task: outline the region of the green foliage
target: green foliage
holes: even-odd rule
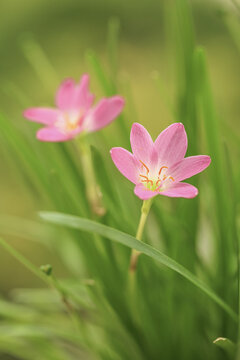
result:
[[[192,274],[186,269],[175,261],[165,255],[161,252],[154,248],[142,242],[138,241],[133,237],[109,227],[89,220],[72,216],[62,214],[58,213],[44,212],[39,213],[42,218],[54,224],[65,226],[72,228],[96,233],[102,236],[139,251],[143,254],[147,255],[164,265],[178,273],[187,279],[204,292],[224,309],[233,317],[233,319],[237,320],[237,316],[227,305],[223,303],[221,299],[217,296]]]
[[[32,220],[16,216],[0,215],[0,233],[7,241],[0,239],[2,252],[7,251],[43,282],[43,288],[15,289],[5,298],[0,298],[0,358],[31,360],[35,359],[66,360],[84,359],[119,360],[175,360],[225,359],[224,349],[233,359],[239,343],[239,236],[238,217],[240,166],[231,157],[231,141],[239,143],[239,136],[231,131],[216,108],[204,49],[196,47],[192,14],[187,0],[165,1],[166,37],[171,46],[175,69],[174,96],[170,95],[161,83],[161,91],[171,102],[167,110],[173,120],[184,122],[189,138],[189,154],[208,153],[212,158],[211,168],[192,180],[199,189],[199,197],[192,200],[158,197],[154,202],[141,243],[134,238],[140,215],[141,202],[133,193],[133,186],[118,173],[111,161],[109,151],[112,146],[129,146],[129,133],[133,119],[129,114],[137,115],[138,105],[134,107],[134,96],[128,79],[121,77],[118,43],[122,25],[117,17],[110,20],[107,41],[107,60],[105,64],[98,52],[90,49],[85,54],[86,63],[103,96],[126,92],[126,110],[109,128],[88,136],[95,173],[106,213],[100,218],[92,214],[86,194],[86,185],[81,166],[81,154],[77,141],[60,144],[38,142],[35,137],[36,125],[10,115],[2,109],[0,114],[1,146],[9,168],[13,173],[16,181],[34,205],[44,219],[61,227],[50,225],[36,217]],[[34,75],[45,86],[49,99],[60,78],[41,46],[30,35],[21,38],[20,48]],[[65,277],[57,274],[47,258],[41,265],[37,258],[28,260],[10,244],[12,239],[21,239],[28,245],[32,240],[55,254],[65,271]],[[13,95],[19,110],[34,104],[16,85],[9,83],[4,92]],[[138,249],[144,254],[140,258],[134,286],[130,284],[128,271],[130,248]],[[228,19],[226,23],[238,46],[237,24]],[[164,69],[155,78],[159,87],[159,79],[164,78]],[[218,336],[224,336],[224,342],[212,343]],[[156,122],[158,133],[164,128]]]

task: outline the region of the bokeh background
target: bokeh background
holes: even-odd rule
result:
[[[102,92],[87,59],[88,51],[95,50],[107,69],[107,41],[109,24],[117,22],[119,26],[119,55],[118,62],[122,94],[131,92],[131,97],[134,104],[134,114],[140,122],[146,126],[154,137],[168,124],[175,121],[168,109],[174,106],[175,78],[175,58],[170,44],[176,34],[169,34],[167,21],[164,15],[164,10],[167,5],[169,12],[173,11],[174,2],[147,0],[138,1],[134,0],[129,1],[63,0],[54,1],[36,0],[7,1],[3,0],[0,6],[0,52],[1,64],[0,69],[1,89],[0,104],[1,110],[14,120],[16,126],[21,128],[26,126],[21,112],[27,106],[53,105],[55,91],[62,79],[69,76],[78,80],[83,72],[92,73],[91,87],[100,97]],[[207,52],[211,82],[218,111],[221,120],[222,134],[229,133],[228,144],[232,156],[238,161],[238,143],[240,104],[239,99],[240,91],[239,40],[236,27],[239,20],[239,10],[233,1],[191,1],[193,14],[196,43],[204,47]],[[5,214],[32,217],[32,213],[41,207],[19,181],[5,154],[7,150],[2,148],[1,152],[0,199],[0,213]],[[13,287],[33,284],[36,280],[10,257],[1,253],[1,291],[7,291]],[[16,246],[24,251],[30,257],[37,256],[39,263],[46,262],[56,263],[57,269],[61,272],[62,266],[58,263],[53,254],[46,254],[44,249],[36,245],[17,241]],[[126,111],[131,111],[131,104],[127,104]]]
[[[119,39],[118,56],[113,60],[117,63],[119,84],[118,93],[126,95],[128,99],[125,110],[132,122],[138,121],[147,127],[154,139],[169,123],[180,120],[174,114],[176,87],[176,55],[173,44],[178,34],[171,32],[168,21],[174,11],[174,1],[168,0],[51,0],[2,0],[0,6],[0,109],[23,133],[28,126],[37,129],[37,125],[27,122],[22,115],[23,109],[29,106],[53,105],[55,92],[62,79],[70,77],[78,80],[83,73],[89,72],[91,76],[91,89],[99,98],[104,94],[92,66],[92,54],[96,53],[106,73],[115,72],[109,68],[108,60],[111,55],[109,48],[109,28],[116,32]],[[190,2],[192,14],[195,42],[206,50],[210,78],[222,136],[221,141],[226,144],[233,164],[239,164],[240,68],[240,35],[239,31],[240,9],[235,1],[192,1]],[[48,205],[41,197],[29,190],[27,178],[23,181],[11,152],[1,143],[0,148],[0,224],[4,235],[5,223],[14,223],[14,218],[36,219],[38,210]],[[20,287],[40,287],[42,283],[1,249],[0,254],[0,292],[6,297],[10,296],[12,289]],[[7,236],[15,247],[36,264],[52,263],[56,276],[68,276],[68,271],[53,250],[47,248],[36,241],[28,241],[16,236]],[[115,129],[112,125],[104,132],[110,136]],[[166,11],[171,15],[166,18]]]

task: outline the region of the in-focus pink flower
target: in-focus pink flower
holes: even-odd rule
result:
[[[127,178],[136,185],[134,192],[141,200],[146,200],[159,194],[172,197],[194,198],[198,193],[198,189],[192,185],[181,181],[193,176],[208,167],[211,161],[210,157],[205,155],[193,156],[184,158],[187,148],[187,136],[183,124],[179,123],[174,123],[160,133],[155,142],[153,142],[151,137],[147,131],[141,124],[134,123],[131,130],[130,140],[133,154],[123,148],[117,147],[111,149],[111,156],[113,161],[120,172]]]
[[[27,119],[46,125],[37,132],[37,138],[42,141],[58,142],[72,139],[81,132],[94,132],[104,127],[114,120],[119,115],[123,108],[124,104],[123,98],[119,96],[115,96],[108,98],[103,98],[95,107],[91,107],[95,97],[89,91],[89,76],[86,74],[82,76],[79,84],[75,84],[74,80],[70,79],[65,80],[60,86],[56,95],[56,108],[48,108],[42,107],[34,108],[30,108],[24,111],[24,115]]]

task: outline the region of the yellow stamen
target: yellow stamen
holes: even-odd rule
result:
[[[158,175],[160,176],[162,171],[164,168],[167,169],[169,168],[166,166],[162,166],[159,171]]]
[[[142,175],[140,174],[139,176],[144,178],[148,180],[148,177],[144,175]]]
[[[149,171],[149,168],[140,160],[141,163],[145,168],[147,172],[148,175]]]
[[[159,190],[161,187],[161,183],[165,181],[171,179],[169,180],[175,181],[175,179],[173,177],[166,174],[163,174],[162,173],[162,172],[165,168],[167,171],[168,167],[166,166],[162,166],[159,171],[158,174],[158,178],[156,179],[149,179],[148,174],[149,176],[150,171],[146,164],[140,160],[140,162],[142,165],[142,170],[145,169],[147,173],[146,175],[140,174],[140,180],[142,184],[143,182],[145,186],[148,190],[155,191],[161,191]],[[162,176],[161,178],[161,174],[162,174]]]

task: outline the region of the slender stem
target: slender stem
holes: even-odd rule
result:
[[[143,203],[141,210],[141,215],[137,231],[136,235],[136,239],[140,241],[142,240],[142,237],[146,221],[152,204],[152,199],[147,199],[149,200],[144,200]],[[139,255],[142,253],[135,249],[133,249],[131,255],[129,270],[131,273],[135,273],[137,267],[137,263]]]
[[[62,300],[66,307],[69,315],[73,321],[75,326],[76,326],[76,318],[73,313],[73,309],[67,298],[67,294],[66,293],[58,282],[50,273],[43,271],[39,268],[38,268],[27,259],[15,249],[4,240],[0,237],[0,245],[10,254],[16,259],[31,272],[38,277],[43,281],[50,287],[55,289],[60,295],[62,299]]]
[[[50,286],[52,285],[51,281],[48,276],[41,271],[41,270],[36,267],[27,259],[16,250],[4,240],[1,237],[0,239],[0,245],[10,254],[16,259],[29,270],[43,281],[48,285]]]
[[[236,240],[237,246],[237,263],[238,281],[237,285],[238,293],[237,295],[238,299],[238,326],[237,343],[236,356],[236,360],[239,360],[240,358],[240,249],[238,235]]]
[[[106,211],[102,204],[101,199],[101,194],[98,186],[96,181],[95,174],[93,166],[90,146],[84,138],[86,136],[82,136],[78,142],[78,145],[80,149],[83,174],[85,182],[86,190],[86,195],[90,205],[92,212],[93,213],[99,216],[103,216],[104,215]]]
[[[82,330],[81,323],[80,323],[76,312],[74,308],[69,300],[68,295],[65,290],[54,276],[51,274],[50,276],[53,287],[56,289],[61,297],[63,304],[64,304],[68,314],[71,319],[74,326],[77,331]]]

